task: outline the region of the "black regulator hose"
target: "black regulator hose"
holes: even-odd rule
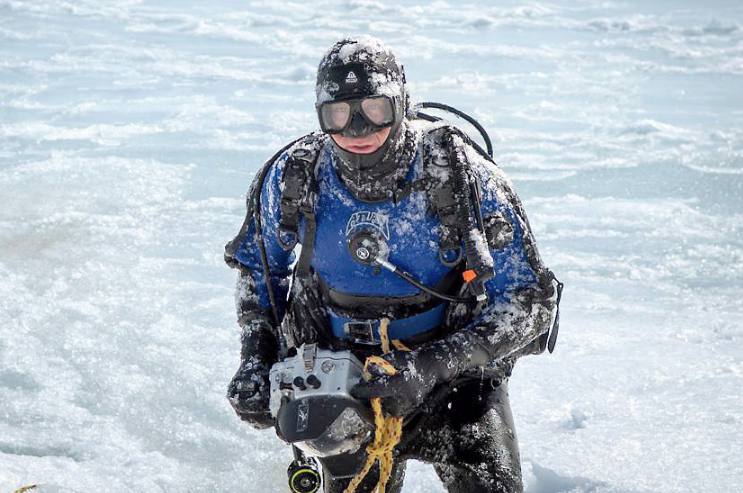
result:
[[[387,260],[387,248],[381,236],[365,229],[361,229],[354,233],[349,240],[348,245],[349,253],[353,259],[363,265],[375,267],[375,271],[381,267],[399,276],[407,282],[424,292],[430,295],[443,300],[452,302],[463,303],[472,301],[468,298],[457,297],[441,293],[425,285],[418,281],[406,272],[399,269],[393,264]]]
[[[396,270],[395,273],[402,278],[419,289],[433,296],[443,300],[451,302],[464,303],[472,301],[472,298],[468,298],[458,297],[447,295],[436,291],[432,289],[417,281],[404,271]]]
[[[386,260],[378,258],[375,261],[376,264],[383,267],[399,276],[406,281],[422,291],[442,300],[451,302],[462,303],[466,303],[472,301],[472,298],[466,297],[459,297],[447,295],[436,291],[426,286],[418,281],[409,274],[401,270]]]
[[[462,111],[445,104],[434,102],[422,102],[415,105],[414,109],[423,108],[433,108],[446,111],[456,115],[465,120],[478,130],[485,142],[487,149],[487,154],[492,160],[493,156],[493,148],[492,143],[487,132],[477,120]],[[426,113],[417,112],[417,116],[428,121],[439,121],[440,118],[425,114]],[[485,154],[479,146],[475,142],[471,142],[484,156]]]

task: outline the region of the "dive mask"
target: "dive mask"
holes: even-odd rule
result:
[[[392,126],[395,122],[395,108],[393,99],[386,96],[375,95],[361,98],[327,101],[320,104],[317,108],[321,129],[328,134],[341,134],[352,137],[361,137]]]

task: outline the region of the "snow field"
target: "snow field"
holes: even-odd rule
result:
[[[386,40],[404,63],[414,99],[450,103],[476,116],[492,134],[497,161],[514,181],[526,207],[544,259],[565,284],[560,340],[555,355],[524,358],[517,366],[510,388],[528,493],[589,492],[736,492],[743,489],[736,448],[743,440],[741,286],[743,278],[743,134],[740,90],[743,73],[743,9],[735,2],[538,2],[468,3],[352,0],[223,2],[218,5],[160,0],[66,1],[0,0],[0,491],[38,483],[40,492],[265,492],[283,488],[290,451],[270,432],[255,432],[237,421],[223,394],[240,356],[232,298],[235,275],[222,264],[222,247],[241,226],[246,188],[260,164],[288,140],[315,128],[313,71],[323,52],[342,34],[366,32]],[[444,492],[430,466],[410,463],[404,493]]]

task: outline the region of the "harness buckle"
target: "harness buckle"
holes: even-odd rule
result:
[[[317,352],[317,344],[313,343],[304,345],[303,354],[302,358],[303,358],[305,373],[311,373],[314,369]]]
[[[375,320],[351,320],[343,324],[344,334],[351,340],[356,343],[368,345],[377,345],[381,342],[375,340],[374,329],[379,321]]]

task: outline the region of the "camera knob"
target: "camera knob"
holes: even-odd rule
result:
[[[312,388],[316,389],[320,388],[321,384],[320,380],[317,376],[313,375],[309,375],[306,380],[307,384],[311,386]]]

